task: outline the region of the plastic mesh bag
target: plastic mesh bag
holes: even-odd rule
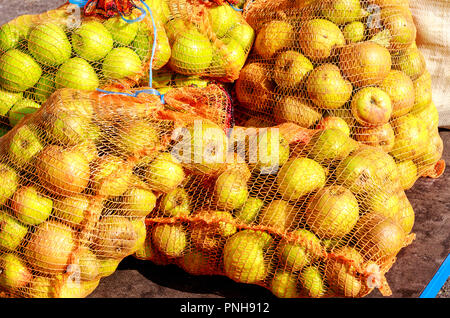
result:
[[[145,216],[152,211],[159,196],[185,181],[185,173],[181,165],[168,151],[172,142],[173,130],[182,129],[200,118],[223,131],[227,126],[228,97],[220,87],[211,85],[206,88],[173,89],[166,95],[164,105],[159,97],[141,90],[126,91],[130,94],[141,92],[132,96],[108,94],[67,89],[62,89],[53,94],[38,112],[26,117],[0,140],[0,167],[3,183],[0,193],[0,289],[20,297],[84,297],[93,291],[101,278],[112,274],[122,259],[140,249],[146,237]]]
[[[254,41],[254,31],[242,17],[241,13],[224,1],[221,5],[211,2],[192,0],[167,0],[161,2],[166,12],[165,28],[172,49],[172,53],[169,63],[171,69],[179,74],[206,76],[229,82],[236,80]]]
[[[275,117],[278,123],[293,122],[305,128],[341,128],[356,140],[372,146],[379,146],[392,155],[407,175],[416,174],[417,178],[423,175],[439,176],[443,171],[444,162],[439,160],[442,154],[442,142],[438,133],[439,114],[432,100],[431,77],[426,68],[426,61],[416,45],[416,30],[407,1],[363,1],[317,0],[313,1],[252,1],[244,12],[245,19],[255,30],[257,34],[253,50],[237,81],[235,91],[239,106],[256,117]]]
[[[0,88],[1,92],[0,113],[6,123],[13,127],[24,115],[36,111],[54,91],[60,88],[70,88],[91,91],[101,88],[106,89],[112,86],[134,87],[148,74],[151,57],[154,49],[153,69],[160,69],[169,61],[171,50],[163,25],[157,14],[151,15],[148,4],[138,1],[124,13],[120,13],[117,8],[106,14],[95,11],[86,16],[84,9],[67,3],[60,8],[37,15],[23,15],[2,26],[0,30]]]

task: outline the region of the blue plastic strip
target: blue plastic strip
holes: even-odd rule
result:
[[[82,8],[87,4],[88,0],[69,0],[69,3],[77,5],[81,8]]]
[[[436,296],[450,276],[450,254],[449,254],[440,267],[429,283],[423,291],[420,296],[420,298],[435,298]]]
[[[152,82],[153,72],[152,68],[155,54],[156,53],[157,37],[157,30],[155,22],[152,11],[148,5],[142,0],[141,1],[144,6],[145,6],[149,13],[151,18],[154,33],[153,40],[153,44],[151,57],[149,69],[149,85],[150,89],[136,91],[134,94],[121,92],[115,92],[98,89],[96,90],[105,94],[117,95],[135,97],[142,93],[146,93],[156,95],[160,97],[162,104],[165,104],[164,94],[162,94],[157,90],[152,88]],[[135,23],[140,21],[145,18],[147,12],[143,8],[139,8],[143,14],[138,18],[133,20],[129,20],[125,18],[121,15],[122,19],[128,23]]]
[[[232,4],[228,4],[236,11],[241,12],[244,10],[242,9],[237,7]]]

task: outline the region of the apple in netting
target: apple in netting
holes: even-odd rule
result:
[[[353,43],[360,42],[364,39],[365,35],[365,24],[359,21],[355,21],[345,25],[345,26],[343,30],[343,34],[347,43],[348,44]]]
[[[392,123],[393,128],[395,132],[395,143],[391,153],[397,160],[401,160],[416,159],[422,156],[426,150],[427,146],[429,143],[429,134],[425,123],[421,121],[413,115],[409,114],[395,119]]]
[[[296,51],[290,50],[279,54],[275,62],[273,73],[273,78],[277,85],[282,87],[286,87],[293,88],[298,87],[303,81],[306,77],[309,72],[313,70],[313,65],[310,60],[300,53]]]
[[[327,63],[315,68],[310,74],[306,82],[307,91],[310,98],[317,107],[327,109],[336,109],[342,107],[350,98],[352,94],[353,88],[352,84],[342,76],[340,69],[335,65]]]
[[[31,32],[28,38],[28,49],[37,61],[43,65],[54,66],[60,65],[67,61],[71,57],[72,47],[66,34],[61,27],[54,23],[46,22],[35,27]]]
[[[91,61],[98,61],[105,57],[113,48],[114,42],[111,34],[102,23],[95,21],[89,21],[84,23],[72,33],[72,43],[74,51],[82,58]]]
[[[268,264],[264,257],[264,248],[260,236],[250,231],[242,231],[235,234],[230,238],[227,241],[224,247],[223,253],[224,271],[226,276],[237,282],[251,284],[261,282],[265,279],[268,274]]]
[[[35,166],[37,175],[43,187],[50,191],[60,195],[71,195],[78,194],[85,190],[88,184],[90,175],[90,166],[84,155],[78,151],[75,151],[70,148],[66,149],[60,146],[54,145],[49,145],[43,149],[36,159]]]
[[[13,291],[18,289],[24,287],[31,281],[32,277],[31,271],[26,266],[25,262],[15,255],[10,253],[7,253],[0,256],[0,286],[9,290]]]
[[[54,274],[63,272],[69,264],[68,265],[69,258],[75,246],[75,242],[73,234],[74,230],[70,227],[54,220],[50,220],[40,224],[28,240],[27,244],[24,248],[25,253],[25,257],[34,268],[44,273]]]
[[[184,32],[188,24],[191,28],[192,26],[193,25],[189,25],[188,22],[180,18],[174,17],[175,18],[169,20],[165,25],[165,28],[166,34],[169,40],[170,45],[173,45],[173,42]]]
[[[35,113],[35,112],[42,106],[30,99],[24,98],[23,98],[17,102],[10,110],[8,116],[10,125],[13,127],[21,121],[26,115]]]
[[[85,60],[76,56],[75,58],[70,59],[62,65],[57,72],[55,77],[56,89],[65,88],[70,88],[84,90],[88,90],[92,91],[97,89],[99,85],[99,80],[97,75],[93,67]]]
[[[351,107],[352,113],[357,121],[364,126],[380,126],[389,122],[394,109],[389,94],[377,87],[365,87],[358,91],[353,97],[351,103]]]
[[[319,189],[325,185],[326,177],[325,172],[322,166],[314,160],[306,158],[295,158],[297,159],[292,159],[282,166],[277,176],[276,181],[278,185],[278,191],[285,199],[295,201],[312,192]]]
[[[407,160],[403,161],[397,162],[397,166],[399,171],[401,185],[403,190],[406,190],[411,188],[414,184],[418,178],[418,169],[416,165],[413,161],[414,160]]]
[[[344,46],[341,51],[339,59],[339,67],[348,80],[352,82],[355,87],[362,87],[374,85],[381,83],[391,70],[392,60],[388,49],[372,41],[367,41],[365,42],[360,42]]]
[[[30,225],[37,225],[47,220],[51,213],[53,208],[53,201],[49,198],[42,195],[35,186],[23,186],[16,191],[11,199],[11,208],[20,221],[25,224]]]
[[[32,95],[35,100],[40,103],[44,103],[56,89],[55,84],[55,76],[52,74],[43,74],[39,80],[34,87],[34,91],[33,91]]]
[[[294,30],[293,26],[289,23],[285,21],[276,20],[272,20],[264,25],[262,29],[258,33],[255,40],[254,45],[254,51],[264,59],[272,58],[278,51],[284,48],[291,46],[293,42],[295,37]]]
[[[40,66],[31,56],[16,49],[11,49],[0,57],[0,83],[3,88],[15,92],[22,92],[32,87],[37,83],[41,76],[42,70]]]
[[[284,270],[280,270],[275,273],[271,281],[270,288],[271,292],[278,298],[299,298],[300,294],[299,293],[298,283],[296,274],[289,271]]]
[[[344,35],[338,26],[334,23],[325,19],[313,19],[304,23],[299,32],[299,44],[304,55],[314,61],[327,59],[334,54],[334,49],[345,45],[346,43]]]
[[[218,73],[223,72],[223,70],[234,69],[240,70],[244,66],[246,59],[246,55],[242,47],[238,42],[233,39],[229,38],[222,39],[223,45],[220,46],[214,49],[213,58],[211,64],[211,68],[216,69]]]
[[[142,22],[140,23],[128,23],[119,16],[108,19],[104,23],[104,25],[109,32],[112,36],[115,43],[119,44],[121,46],[126,46],[130,45],[135,38],[138,32],[139,26]],[[131,18],[136,18],[136,16],[132,14]]]
[[[54,201],[53,215],[61,222],[69,225],[73,227],[76,227],[80,225],[88,214],[93,215],[100,216],[103,209],[103,206],[97,202],[91,199],[87,195],[83,194],[76,194],[78,195],[68,196],[63,198],[59,198]]]
[[[129,155],[144,155],[144,152],[152,152],[156,151],[159,144],[159,136],[158,132],[155,128],[155,125],[150,122],[142,120],[137,120],[135,121],[129,121],[122,126],[113,142],[121,153]]]
[[[92,251],[89,247],[83,246],[80,250],[77,256],[79,261],[80,271],[80,279],[83,281],[92,281],[98,278],[100,274],[100,261]]]
[[[242,222],[249,224],[256,220],[260,212],[264,205],[264,201],[259,198],[253,197],[249,197],[241,208],[234,212],[236,218]]]
[[[246,201],[248,197],[248,192],[247,183],[245,179],[238,173],[231,171],[225,171],[218,177],[215,184],[214,195],[214,201],[217,206],[218,210],[233,210],[241,208]]]
[[[191,212],[190,202],[190,198],[188,194],[184,188],[177,188],[162,197],[159,207],[159,209],[165,216],[170,217],[188,216]]]
[[[392,36],[390,40],[390,49],[395,53],[399,51],[407,49],[415,40],[417,31],[413,20],[411,14],[408,9],[404,10],[398,7],[386,7],[381,10],[381,19],[386,29],[389,30]]]
[[[132,183],[133,184],[122,196],[119,212],[122,215],[126,215],[132,217],[144,217],[151,213],[156,206],[157,198],[155,194],[150,190],[146,184],[137,177],[134,177]]]
[[[389,96],[391,100],[392,104],[392,117],[395,118],[405,115],[410,112],[414,105],[415,97],[415,93],[413,81],[404,73],[400,71],[396,70],[391,70],[385,79],[380,83],[379,87],[386,92]]]
[[[432,101],[432,84],[431,75],[426,69],[423,74],[415,80],[413,81],[415,96],[414,106],[411,110],[412,113],[421,111],[429,105]]]
[[[402,192],[399,198],[399,209],[398,214],[397,214],[395,219],[400,227],[404,230],[404,232],[406,235],[410,233],[413,228],[415,220],[415,213],[412,206],[405,193],[406,192]]]
[[[200,251],[196,250],[191,250],[182,256],[180,263],[180,267],[186,272],[192,275],[214,275],[217,270],[217,263],[214,257],[209,256],[207,252]]]
[[[324,2],[324,6],[321,11],[323,16],[327,19],[337,24],[344,24],[358,20],[364,17],[365,13],[361,5],[359,0],[327,0]]]
[[[20,31],[15,24],[7,23],[0,28],[0,50],[1,52],[5,52],[18,46],[21,39]]]
[[[0,210],[0,225],[1,223],[0,232],[0,246],[2,249],[14,251],[20,244],[24,238],[28,231],[28,228],[20,222],[15,218],[7,214],[7,212]]]
[[[30,164],[35,157],[37,155],[41,152],[44,147],[40,138],[41,134],[38,128],[31,124],[25,124],[17,129],[14,133],[9,143],[8,148],[8,154],[13,165],[19,168],[26,168],[28,169],[27,165]]]
[[[141,60],[137,54],[132,49],[125,47],[120,47],[112,50],[106,57],[103,62],[102,70],[105,77],[111,79],[120,79],[131,76],[136,75],[142,70],[142,64]]]
[[[169,64],[172,69],[177,72],[185,75],[200,74],[206,70],[210,65],[213,59],[213,47],[208,37],[198,31],[194,28],[189,28],[178,35],[172,46],[172,52]]]
[[[154,37],[153,29],[145,24],[141,24],[138,32],[136,37],[132,43],[131,46],[136,52],[141,60],[142,61],[149,61],[151,57],[153,47]],[[157,27],[157,40],[152,68],[156,70],[161,68],[168,63],[171,55],[171,49],[168,37],[166,35],[163,29]]]
[[[4,90],[0,90],[0,116],[6,116],[13,105],[17,102],[22,99],[23,95],[23,93],[22,92],[18,93],[11,92]]]
[[[424,56],[414,43],[404,51],[400,52],[399,55],[393,58],[393,63],[392,68],[403,72],[410,77],[413,81],[420,77],[424,73],[426,69],[426,62]]]
[[[393,129],[390,123],[383,124],[385,125],[374,127],[359,127],[355,134],[355,139],[360,142],[364,144],[376,147],[381,147],[385,152],[389,152],[393,149],[395,141],[395,134]]]
[[[182,256],[186,248],[187,244],[187,235],[185,230],[181,224],[158,224],[153,228],[152,233],[152,239],[153,243],[158,250],[165,255],[169,257],[178,257]]]
[[[229,5],[218,5],[220,6],[215,6],[208,9],[208,14],[209,20],[211,24],[212,30],[216,35],[216,36],[220,38],[224,36],[230,29],[240,21],[240,17],[238,13]]]
[[[243,49],[246,54],[250,51],[255,39],[255,31],[248,24],[244,23],[238,23],[230,29],[224,37],[233,39],[239,43]]]
[[[323,276],[318,267],[314,266],[309,266],[304,268],[301,273],[299,278],[301,286],[301,293],[309,297],[314,298],[319,298],[323,296],[326,292],[327,287],[326,287]]]
[[[146,169],[145,174],[145,179],[148,185],[153,189],[157,191],[167,193],[175,189],[182,183],[185,178],[185,173],[180,163],[172,154],[168,153],[161,153],[152,161]]]
[[[274,115],[278,122],[282,123],[287,122],[292,122],[297,124],[302,127],[309,128],[315,124],[318,120],[322,118],[322,115],[318,108],[306,99],[306,98],[290,96],[284,96],[278,104]]]
[[[316,128],[322,130],[334,128],[334,129],[338,129],[345,133],[348,136],[350,136],[350,128],[346,121],[343,119],[339,117],[333,116],[327,116],[323,118],[317,123]]]
[[[274,200],[267,205],[260,213],[258,218],[259,224],[270,227],[280,231],[284,231],[293,225],[296,217],[297,211],[294,206],[290,204],[284,200]]]
[[[11,195],[13,195],[17,188],[19,179],[17,174],[15,170],[4,163],[0,163],[0,174],[1,180],[4,180],[3,184],[0,188],[0,204],[4,204]]]
[[[309,227],[318,235],[323,238],[339,238],[344,236],[352,230],[359,218],[359,205],[355,197],[350,190],[342,186],[335,185],[323,188],[316,193],[309,201],[304,218]]]
[[[91,177],[92,189],[97,192],[97,194],[109,197],[115,197],[123,195],[130,185],[132,180],[132,166],[122,158],[114,155],[108,154],[109,155],[101,156],[92,163],[92,172]]]
[[[121,259],[132,254],[135,250],[136,244],[139,238],[137,231],[131,220],[127,217],[115,215],[108,215],[103,217],[98,224],[98,228],[93,246],[94,251],[99,257],[108,258]]]

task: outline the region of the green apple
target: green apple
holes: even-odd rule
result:
[[[327,164],[341,160],[345,158],[354,150],[359,146],[354,140],[346,135],[342,130],[334,128],[330,128],[325,130],[314,133],[306,148],[308,152],[308,157],[320,163]]]
[[[293,225],[295,219],[296,213],[295,207],[284,200],[273,200],[260,212],[258,220],[259,220],[259,224],[270,227],[278,231],[284,231]]]
[[[315,194],[308,203],[307,210],[305,216],[306,222],[311,229],[321,238],[340,238],[347,234],[353,229],[359,218],[359,206],[357,200],[350,190],[342,186],[330,186],[322,189]]]
[[[145,178],[147,182],[150,186],[154,190],[162,192],[167,193],[175,189],[182,183],[185,178],[185,174],[183,169],[181,165],[174,156],[169,153],[160,153],[150,164],[146,169]]]
[[[302,272],[299,279],[302,287],[301,288],[302,293],[305,293],[307,297],[314,298],[320,298],[325,294],[326,290],[326,286],[324,282],[324,279],[318,267],[312,266],[307,266]]]
[[[4,211],[0,211],[0,225],[1,223],[0,232],[0,248],[13,251],[17,248],[27,233],[28,232],[28,228],[17,220],[9,215]]]
[[[8,115],[10,124],[13,128],[22,118],[24,118],[26,115],[35,113],[42,106],[30,99],[24,98],[23,98],[17,102],[10,110]]]
[[[187,245],[187,235],[185,230],[181,224],[158,224],[153,228],[152,233],[152,239],[153,243],[158,250],[165,255],[169,257],[177,257],[182,256],[185,249]]]
[[[424,57],[420,50],[414,45],[402,52],[397,56],[393,59],[393,63],[392,68],[399,70],[403,72],[410,77],[413,81],[420,77],[424,73],[426,69],[426,62]]]
[[[386,48],[388,48],[390,47],[390,43],[392,36],[388,28],[377,33],[371,37],[369,41],[375,42],[376,43]]]
[[[314,104],[321,108],[332,109],[336,109],[342,107],[351,97],[353,89],[351,82],[344,78],[339,68],[332,64],[327,63],[320,66],[311,71],[306,83],[308,94]]]
[[[122,259],[123,258],[130,255],[135,252],[136,245],[139,238],[136,228],[132,221],[126,217],[115,215],[102,216],[102,218],[98,224],[98,231],[92,247],[94,251],[99,257],[104,258]]]
[[[243,49],[246,54],[250,51],[253,44],[255,40],[255,32],[251,26],[246,23],[238,23],[230,29],[224,37],[233,39],[239,43]]]
[[[129,48],[122,47],[113,49],[106,57],[103,62],[102,70],[105,77],[111,79],[120,79],[132,76],[138,74],[142,69],[142,63],[139,57],[133,50]]]
[[[320,256],[321,246],[321,242],[315,234],[305,229],[297,229],[290,233],[293,240],[281,240],[279,247],[279,253],[281,262],[293,272],[300,271],[304,267],[314,261]]]
[[[277,271],[274,275],[271,282],[270,287],[271,292],[278,298],[298,298],[300,297],[297,278],[296,274],[290,272],[290,271],[283,270],[281,271]]]
[[[295,38],[294,27],[289,23],[285,21],[276,20],[272,20],[264,25],[257,34],[254,45],[254,49],[256,53],[265,59],[273,57],[279,50],[286,48],[291,46]]]
[[[303,53],[307,57],[313,60],[322,60],[331,56],[334,48],[345,45],[345,38],[342,32],[336,24],[324,19],[313,19],[304,23],[299,32],[299,43]]]
[[[425,123],[419,120],[418,118],[411,114],[406,115],[398,118],[391,123],[395,132],[395,143],[391,153],[397,160],[404,161],[402,160],[416,159],[423,155],[429,143],[429,134]]]
[[[30,52],[39,63],[50,66],[57,66],[62,64],[68,60],[71,57],[72,49],[69,39],[63,29],[56,24],[48,22],[36,26],[31,32],[28,38],[28,49]]]
[[[410,77],[401,71],[397,70],[391,70],[385,79],[380,83],[379,87],[389,94],[392,104],[392,117],[395,118],[405,115],[410,112],[414,105],[415,97],[415,93],[413,81],[410,78]]]
[[[194,76],[188,76],[180,74],[176,74],[173,79],[173,84],[174,82],[175,87],[194,87],[203,88],[207,87],[210,82],[210,80],[206,78],[201,78],[203,77],[192,75]]]
[[[51,192],[58,195],[71,195],[78,194],[85,190],[89,182],[90,170],[89,163],[81,152],[69,148],[67,149],[60,146],[52,145],[47,145],[40,153],[36,159],[35,167],[37,175],[40,181],[41,185]]]
[[[283,165],[277,177],[276,181],[278,185],[278,189],[283,198],[294,201],[298,200],[305,195],[321,188],[325,185],[326,177],[325,172],[322,166],[314,160],[306,158],[295,158],[297,159],[292,159]]]
[[[365,87],[358,91],[353,97],[351,103],[351,107],[352,113],[358,123],[364,126],[379,126],[388,123],[393,112],[393,107],[390,96],[383,90],[377,87]]]
[[[121,204],[120,209],[120,214],[126,215],[130,217],[144,217],[151,213],[156,206],[157,198],[155,194],[146,186],[146,184],[139,180],[132,185],[122,196]]]
[[[145,24],[141,24],[137,35],[131,46],[136,52],[142,61],[148,61],[150,60],[153,47],[154,37],[153,29]],[[158,25],[157,28],[157,41],[156,45],[154,58],[152,66],[153,70],[158,70],[168,63],[171,56],[171,49],[170,45],[169,40],[163,28]]]
[[[336,128],[334,129],[339,129],[343,132],[348,136],[350,136],[350,128],[346,121],[343,119],[339,117],[333,116],[326,116],[319,121],[316,126],[316,129],[324,130],[327,129]]]
[[[160,203],[160,210],[165,216],[170,217],[183,217],[188,216],[191,212],[191,205],[189,196],[184,188],[177,188],[172,191],[164,195]]]
[[[7,200],[7,199],[11,197],[16,190],[18,186],[18,176],[15,170],[3,163],[0,163],[0,176],[2,181],[3,179],[3,184],[0,188],[0,204],[3,205]]]
[[[229,38],[225,38],[221,41],[225,44],[217,48],[216,47],[211,64],[211,68],[216,70],[218,73],[222,73],[227,70],[231,69],[235,69],[240,70],[244,66],[246,59],[246,55],[242,47],[238,42],[233,39]]]
[[[108,19],[104,23],[104,25],[109,32],[112,36],[114,41],[121,46],[126,46],[130,45],[137,35],[140,23],[127,23],[119,16]]]
[[[24,167],[30,163],[35,157],[44,147],[39,137],[40,134],[35,126],[29,124],[25,124],[16,130],[11,138],[9,145],[8,153],[12,163],[17,167],[20,168]]]
[[[23,93],[17,93],[0,90],[0,116],[6,116],[13,105],[17,102],[22,99],[23,95]]]
[[[166,87],[170,86],[171,81],[174,74],[171,70],[165,67],[164,68],[157,70],[154,71],[152,75],[153,75],[152,79],[153,87],[158,88]],[[179,75],[182,76],[184,75]]]
[[[81,25],[78,29],[74,30],[72,34],[72,43],[74,51],[82,58],[91,61],[98,61],[105,57],[113,48],[114,42],[113,37],[103,24],[97,21],[87,21]]]
[[[55,76],[52,74],[43,74],[39,80],[34,87],[33,97],[36,101],[40,103],[44,103],[56,89],[55,84]]]
[[[11,49],[0,57],[0,84],[4,89],[15,92],[22,92],[34,86],[38,81],[42,74],[42,70],[38,63],[29,55],[16,49]]]
[[[76,194],[78,195],[69,196],[55,200],[54,201],[54,207],[53,212],[54,216],[61,222],[69,225],[75,227],[80,225],[88,214],[100,216],[103,206],[90,199],[87,195],[83,194]]]
[[[345,26],[343,30],[343,34],[347,43],[354,43],[362,41],[364,38],[365,29],[365,25],[361,22],[360,21],[356,21],[350,23],[346,25]]]
[[[65,111],[55,112],[56,114],[53,116],[49,116],[49,121],[46,128],[47,137],[52,141],[62,145],[73,146],[81,143],[88,138],[87,134],[89,131],[91,124],[90,120],[86,117]]]
[[[3,25],[0,29],[0,50],[1,52],[5,52],[18,46],[20,39],[20,32],[18,28],[13,24],[8,23]]]
[[[224,36],[230,29],[240,21],[240,17],[238,13],[229,5],[220,5],[211,7],[207,10],[210,23],[211,23],[212,31],[215,32],[216,36],[220,38]]]
[[[122,154],[143,156],[147,153],[154,153],[157,149],[159,145],[159,136],[158,132],[155,128],[155,124],[142,120],[126,122],[121,128],[117,136],[113,141]]]
[[[186,24],[188,22],[181,18],[174,17],[174,18],[168,21],[165,25],[165,31],[171,45],[173,45],[174,41],[188,28],[192,28],[194,26]]]
[[[209,67],[213,58],[213,47],[209,39],[204,35],[195,29],[191,28],[178,35],[172,46],[172,50],[170,62],[169,62],[172,69],[177,72],[182,74],[189,75],[201,74],[203,72]]]
[[[306,98],[294,96],[285,96],[277,103],[277,108],[274,114],[275,119],[280,123],[288,122],[292,122],[300,126],[305,128],[309,128],[315,124],[322,116],[320,110],[316,107]]]
[[[57,89],[64,88],[70,88],[82,90],[96,90],[99,86],[99,80],[97,75],[93,67],[85,60],[76,56],[75,58],[70,59],[62,65],[59,69],[56,74],[55,81]]]
[[[20,288],[24,287],[31,281],[32,277],[31,271],[27,268],[26,263],[17,256],[11,253],[7,253],[0,256],[0,286],[9,290],[14,291]]]
[[[14,194],[11,200],[11,207],[14,212],[20,221],[25,224],[32,225],[37,225],[47,220],[51,213],[53,208],[53,201],[39,193],[36,187],[32,186],[25,186],[18,189]]]
[[[241,208],[245,203],[248,197],[248,190],[246,180],[239,174],[232,171],[224,171],[217,179],[215,185],[214,193],[215,203],[219,210],[233,210]]]
[[[360,0],[327,0],[322,10],[322,15],[327,19],[337,24],[343,24],[355,21],[361,19],[363,16]]]
[[[236,211],[235,214],[236,218],[241,221],[248,224],[252,223],[258,216],[258,215],[263,207],[264,203],[264,201],[258,198],[254,197],[249,197],[241,208]]]
[[[24,249],[25,253],[24,257],[31,266],[43,273],[50,274],[60,273],[64,272],[69,264],[70,257],[75,247],[75,243],[74,232],[72,228],[59,222],[52,220],[40,224],[35,231],[30,237]]]
[[[281,53],[278,55],[274,65],[273,76],[274,81],[276,82],[278,86],[292,88],[298,87],[303,81],[306,77],[309,72],[313,70],[313,64],[303,55],[296,51],[290,50]]]
[[[100,157],[91,164],[92,168],[91,178],[92,188],[100,195],[108,197],[117,197],[123,195],[128,189],[133,177],[131,165],[121,158],[114,155],[108,154]]]

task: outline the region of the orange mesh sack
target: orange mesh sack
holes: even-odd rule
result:
[[[161,4],[166,7],[167,14],[165,24],[165,28],[172,50],[169,66],[174,71],[180,74],[206,76],[229,82],[237,79],[253,43],[255,34],[253,30],[244,20],[241,13],[224,1],[220,5],[215,3],[195,0],[164,0]]]
[[[36,111],[54,91],[60,88],[69,88],[92,91],[98,88],[106,89],[111,85],[119,84],[128,88],[138,84],[143,77],[148,76],[152,50],[155,42],[153,69],[159,69],[169,62],[171,49],[162,23],[157,11],[151,16],[147,4],[136,0],[122,13],[117,7],[110,11],[103,11],[98,8],[88,11],[71,4],[37,15],[23,15],[2,26],[0,30],[0,101],[0,114],[9,126],[13,126],[26,114]],[[153,36],[157,33],[156,42]]]
[[[436,177],[442,174],[445,164],[441,160],[443,143],[438,133],[438,112],[432,100],[431,77],[426,68],[426,61],[416,45],[416,30],[407,1],[358,0],[344,1],[340,0],[278,1],[259,0],[248,3],[244,12],[245,19],[256,31],[256,40],[251,54],[236,83],[235,90],[239,107],[258,118],[275,118],[278,123],[292,122],[306,128],[339,128],[356,140],[368,145],[379,147],[394,157],[402,172],[404,189],[411,187],[417,178],[424,175]]]
[[[155,208],[147,217],[147,236],[145,245],[134,256],[160,264],[176,264],[192,275],[224,275],[239,283],[254,284],[267,288],[278,297],[363,297],[377,287],[387,296],[390,290],[384,276],[393,263],[398,252],[415,238],[411,231],[414,221],[414,212],[401,186],[399,173],[393,158],[381,149],[359,143],[336,129],[312,130],[290,123],[262,128],[237,126],[226,134],[203,123],[197,122],[194,131],[186,130],[179,141],[171,149],[171,153],[180,160],[186,171],[185,182],[159,198]],[[327,144],[332,140],[339,140],[338,144]]]
[[[224,130],[229,99],[221,88],[213,85],[203,89],[194,88],[174,89],[166,95],[165,104],[158,97],[144,92],[136,96],[114,95],[69,89],[58,90],[47,101],[41,109],[25,118],[0,140],[0,171],[3,182],[0,193],[0,290],[21,297],[85,297],[95,289],[101,278],[112,274],[122,259],[140,249],[146,238],[145,216],[151,212],[160,196],[185,181],[185,173],[181,164],[169,152],[173,131],[187,127],[197,119],[208,121],[210,126]]]

